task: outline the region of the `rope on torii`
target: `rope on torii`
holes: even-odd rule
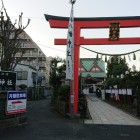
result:
[[[91,50],[84,47],[80,45],[81,46],[80,47],[84,49],[98,54],[110,56],[121,56],[130,54],[140,51],[140,49],[126,53],[118,54],[111,54],[103,53]],[[75,45],[80,46],[76,44],[75,44]]]

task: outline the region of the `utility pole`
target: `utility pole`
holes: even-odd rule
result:
[[[38,57],[39,53],[39,49],[37,49],[37,59],[36,72],[36,84],[35,88],[36,90],[35,91],[36,95],[35,93],[35,98],[38,97],[38,74],[39,68],[39,64],[38,60],[39,62]]]

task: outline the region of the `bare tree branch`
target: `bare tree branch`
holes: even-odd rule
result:
[[[18,60],[16,59],[15,61],[15,55],[20,52],[21,52],[22,49],[21,48],[22,41],[21,40],[20,35],[29,24],[30,23],[30,19],[28,19],[26,26],[23,26],[22,23],[22,18],[23,14],[22,12],[19,16],[19,20],[17,24],[17,20],[14,21],[16,22],[12,24],[10,17],[9,17],[5,7],[4,8],[3,0],[1,0],[2,4],[0,20],[0,38],[2,46],[1,47],[1,54],[0,59],[1,57],[0,65],[2,70],[7,70],[9,71],[14,69],[17,64],[17,63],[23,59],[23,54],[26,52],[22,52],[22,54]],[[4,16],[5,14],[6,19],[4,19]],[[16,25],[18,24],[18,26],[16,29]],[[4,13],[4,15],[3,16],[3,11]]]

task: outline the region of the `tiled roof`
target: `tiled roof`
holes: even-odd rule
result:
[[[87,71],[86,72],[82,72],[82,77],[86,77],[88,73],[89,75],[90,73],[91,77],[106,77],[107,76],[105,70],[105,62],[104,61],[100,59],[96,60],[96,58],[82,58],[80,59],[80,63]],[[99,71],[92,72],[91,70],[95,67],[98,68]]]

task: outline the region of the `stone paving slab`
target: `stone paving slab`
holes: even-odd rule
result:
[[[126,113],[121,110],[119,110],[119,109],[112,106],[98,98],[94,96],[89,96],[87,100],[88,100],[88,106],[89,110],[92,120],[84,120],[85,124],[110,124],[127,125],[140,125],[140,120],[134,117],[129,114]]]

